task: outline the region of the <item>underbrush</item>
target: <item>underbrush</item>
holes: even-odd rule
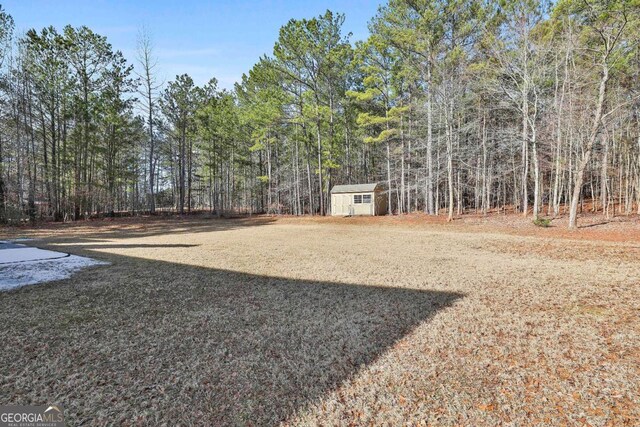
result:
[[[551,226],[552,219],[543,218],[539,218],[534,220],[533,219],[533,224],[539,227],[541,227],[546,228]]]

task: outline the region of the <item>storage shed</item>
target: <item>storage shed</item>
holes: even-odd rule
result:
[[[331,191],[331,216],[372,215],[384,215],[387,210],[387,204],[383,189],[381,185],[372,183],[366,184],[342,185],[335,185]]]

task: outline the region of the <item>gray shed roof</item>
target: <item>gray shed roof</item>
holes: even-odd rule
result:
[[[331,191],[332,194],[341,193],[350,193],[369,192],[373,192],[379,184],[373,183],[367,183],[365,184],[339,185],[334,186]]]

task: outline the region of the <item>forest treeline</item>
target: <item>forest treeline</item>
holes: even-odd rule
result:
[[[219,89],[215,78],[200,88],[186,73],[165,84],[159,82],[152,38],[140,33],[136,58],[124,58],[105,38],[86,27],[43,28],[16,35],[10,11],[0,11],[0,221],[11,222],[40,219],[68,220],[122,212],[193,211],[270,213],[323,215],[330,211],[330,189],[337,184],[380,182],[385,186],[391,213],[421,212],[452,217],[468,212],[517,211],[536,218],[569,215],[572,228],[579,213],[587,210],[609,215],[640,213],[640,0],[491,1],[483,0],[389,0],[370,21],[368,40],[353,42],[343,29],[344,15],[330,12],[310,19],[291,20],[281,28],[271,55],[263,56],[231,91]]]

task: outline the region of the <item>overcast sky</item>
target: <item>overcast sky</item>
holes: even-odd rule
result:
[[[153,36],[160,78],[165,81],[173,79],[176,74],[189,73],[198,85],[202,85],[215,76],[223,88],[231,88],[252,66],[263,53],[271,54],[273,45],[277,38],[279,28],[292,18],[309,18],[322,14],[326,9],[347,14],[344,31],[353,33],[352,40],[365,39],[368,33],[367,24],[382,2],[377,0],[272,0],[206,1],[186,0],[182,1],[152,0],[119,1],[91,0],[11,0],[2,2],[3,7],[14,19],[18,34],[32,28],[40,29],[51,24],[61,30],[67,23],[75,26],[86,25],[99,34],[106,36],[115,49],[121,50],[130,62],[134,61],[137,34],[144,25]]]

